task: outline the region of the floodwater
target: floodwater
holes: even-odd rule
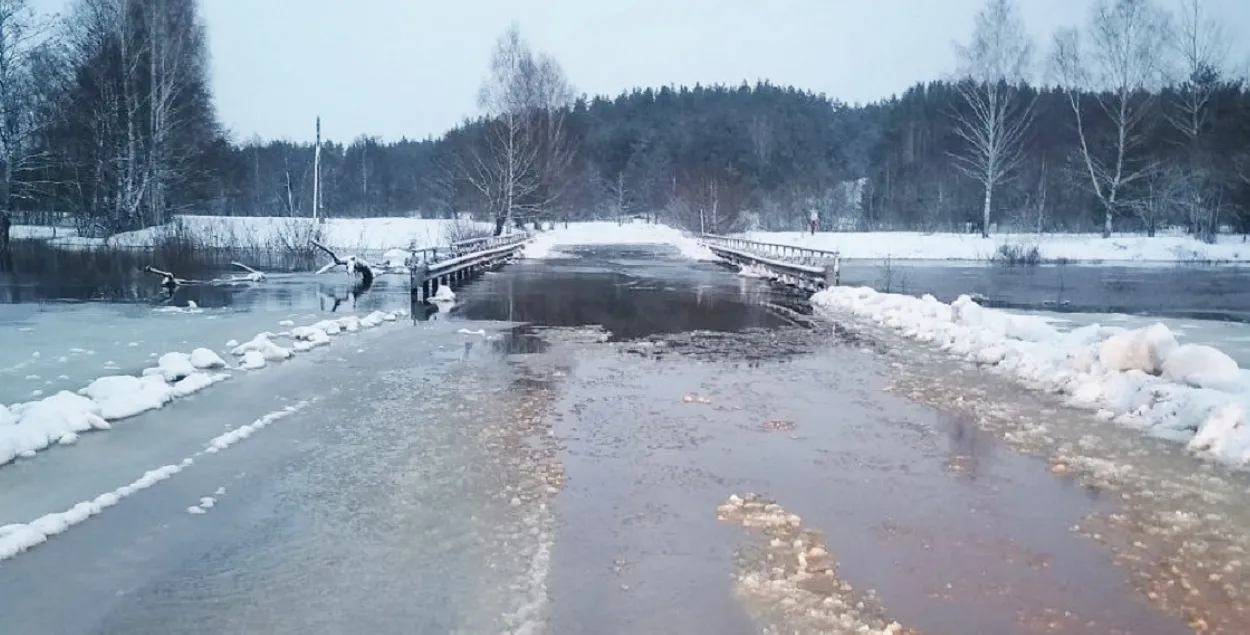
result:
[[[790,600],[763,595],[744,581],[770,574],[776,563],[751,556],[772,546],[760,533],[717,518],[717,507],[731,495],[765,495],[823,537],[840,589],[880,611],[860,610],[855,618],[951,635],[1037,633],[1169,635],[1188,631],[1146,604],[1101,546],[1070,530],[1088,514],[1113,509],[1116,503],[1048,473],[1046,463],[1006,448],[967,418],[916,405],[884,391],[891,367],[883,357],[805,317],[794,299],[710,264],[684,261],[660,247],[581,250],[574,259],[519,263],[462,288],[450,313],[335,339],[330,346],[213,388],[0,470],[0,524],[28,521],[123,485],[149,470],[193,457],[194,465],[0,566],[0,611],[6,631],[27,634],[264,633],[696,633],[819,632],[788,606],[805,607],[820,590]],[[221,453],[197,454],[212,437],[286,406],[297,410]],[[317,314],[305,282],[292,282],[295,302],[263,315]],[[215,504],[190,514],[207,496]]]
[[[930,294],[948,303],[962,294],[978,294],[985,305],[999,308],[1090,313],[1115,313],[1243,322],[1250,322],[1250,285],[1244,284],[1250,271],[1243,267],[1213,267],[1190,265],[1143,267],[1076,265],[1010,266],[869,261],[845,261],[842,272],[842,284],[871,286],[879,290],[916,295]]]

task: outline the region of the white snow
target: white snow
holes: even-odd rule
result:
[[[225,449],[249,437],[275,421],[291,415],[300,410],[306,403],[302,402],[295,405],[286,407],[280,410],[269,413],[249,424],[238,427],[216,437],[210,441],[204,452],[209,454],[213,454]]]
[[[737,236],[751,240],[840,252],[843,258],[856,259],[983,261],[991,259],[1002,245],[1009,244],[1028,248],[1036,246],[1042,259],[1081,262],[1250,262],[1250,243],[1243,242],[1241,236],[1220,236],[1216,244],[1208,245],[1192,237],[1174,234],[1151,237],[1140,235],[1114,235],[1106,240],[1095,234],[997,234],[985,239],[973,234],[904,232],[818,232],[814,235],[801,232],[748,232]]]
[[[234,356],[242,356],[249,352],[258,352],[265,361],[282,361],[290,358],[293,354],[291,350],[273,343],[270,339],[271,333],[262,333],[257,335],[251,340],[235,347],[231,352]]]
[[[255,370],[263,368],[267,365],[266,357],[261,352],[254,350],[248,350],[242,355],[239,366],[242,370]]]
[[[173,390],[163,378],[156,375],[137,377],[126,375],[116,375],[97,378],[79,393],[96,402],[100,409],[101,416],[107,420],[118,420],[134,416],[149,410],[159,409],[173,399]]]
[[[677,229],[664,225],[633,222],[619,224],[608,221],[593,221],[589,222],[570,223],[567,228],[561,226],[554,230],[537,233],[532,241],[524,247],[524,256],[531,259],[568,258],[569,254],[559,251],[561,246],[586,245],[635,244],[669,245],[677,248],[684,257],[699,260],[715,260],[714,254],[698,243],[696,238]]]
[[[216,352],[206,348],[195,348],[189,356],[189,361],[194,368],[202,370],[226,368],[227,364]]]
[[[310,218],[270,217],[227,217],[187,215],[177,217],[174,223],[115,235],[105,240],[71,237],[54,239],[54,243],[65,247],[84,246],[105,243],[112,245],[142,247],[151,246],[164,237],[179,236],[188,238],[207,248],[231,248],[280,251],[290,244],[306,244],[314,238],[336,251],[353,252],[419,249],[448,244],[451,230],[462,227],[470,221],[458,220],[383,217],[377,218],[331,218],[319,223]],[[493,228],[490,223],[469,223],[482,229]]]
[[[160,373],[166,382],[173,382],[190,375],[198,370],[192,363],[189,355],[179,352],[164,353],[159,357],[156,368],[146,370],[144,374]]]
[[[904,336],[933,345],[957,357],[1000,370],[1026,386],[1065,395],[1068,404],[1098,412],[1101,417],[1163,438],[1187,442],[1189,448],[1201,456],[1240,466],[1250,465],[1250,383],[1235,361],[1212,346],[1178,343],[1175,334],[1161,323],[1131,330],[1092,323],[1063,333],[1038,316],[1013,314],[981,307],[965,295],[948,305],[928,295],[921,298],[877,292],[867,287],[834,287],[812,296],[812,304],[827,314],[849,313],[901,332]]]

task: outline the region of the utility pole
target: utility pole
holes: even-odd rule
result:
[[[313,189],[312,212],[314,220],[320,222],[320,194],[319,171],[321,140],[321,130],[320,117],[316,117],[316,137],[314,155],[314,170]]]

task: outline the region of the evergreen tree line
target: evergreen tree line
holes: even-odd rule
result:
[[[479,98],[480,113],[438,138],[385,142],[373,137],[321,144],[321,213],[333,217],[404,215],[446,217],[467,214],[504,223],[646,216],[696,230],[801,229],[815,209],[825,230],[1142,231],[1177,225],[1208,240],[1221,231],[1250,232],[1250,96],[1243,81],[1224,64],[1226,35],[1195,0],[1172,12],[1145,0],[1099,0],[1083,28],[1060,33],[1044,48],[1029,42],[1012,0],[988,0],[950,78],[918,84],[896,96],[869,104],[852,104],[797,88],[770,84],[642,88],[614,96],[576,96],[555,59],[532,50],[514,26],[500,38]],[[100,235],[161,223],[177,213],[282,216],[312,215],[313,144],[259,139],[232,143],[217,120],[209,91],[205,31],[195,0],[79,0],[67,16],[49,21],[33,13],[26,0],[0,0],[0,205],[30,223],[55,217]]]

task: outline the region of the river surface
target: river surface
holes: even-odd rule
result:
[[[1037,633],[1169,635],[1190,632],[1179,617],[1156,610],[1102,545],[1071,529],[1091,515],[1116,512],[1118,499],[1051,474],[1044,459],[1016,452],[957,409],[921,405],[889,389],[901,358],[811,319],[795,299],[711,264],[685,261],[663,248],[604,247],[576,251],[577,259],[517,263],[459,290],[456,306],[343,338],[296,359],[231,381],[0,470],[0,524],[26,522],[130,483],[148,470],[193,458],[184,470],[0,566],[2,632],[29,634],[300,633],[672,633],[845,632],[897,622],[917,632],[955,635]],[[296,278],[205,304],[203,313],[155,312],[152,304],[51,306],[0,327],[29,335],[78,313],[75,334],[103,314],[137,334],[163,319],[200,321],[170,329],[222,340],[268,329],[280,319],[328,314],[313,281]],[[775,503],[795,520],[777,527],[751,527],[750,514],[718,511],[732,496]],[[204,452],[208,440],[285,408],[285,415],[226,450]],[[354,302],[369,307],[407,306],[406,286],[386,281]],[[791,569],[797,543],[806,562],[829,561],[801,584],[760,584]],[[100,338],[128,350],[126,336]],[[215,320],[234,326],[204,335]]]
[[[948,303],[962,294],[979,295],[983,304],[1000,308],[1090,313],[1112,313],[1224,321],[1250,322],[1250,286],[1245,283],[1250,273],[1245,267],[1231,266],[1213,267],[1181,264],[1170,266],[1045,265],[1037,266],[1015,266],[873,261],[845,261],[842,272],[842,284],[871,286],[879,290],[916,295],[930,294]]]

